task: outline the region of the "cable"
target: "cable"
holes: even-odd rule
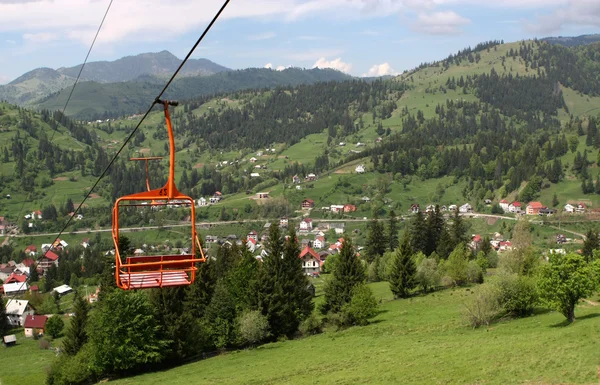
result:
[[[67,106],[70,101],[76,86],[77,85],[83,70],[85,66],[96,41],[100,31],[102,27],[114,0],[110,0],[109,4],[104,15],[89,49],[75,81],[68,97],[62,111],[62,115],[64,116]],[[50,143],[51,142],[57,129],[55,129],[50,139]]]

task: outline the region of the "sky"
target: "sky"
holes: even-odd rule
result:
[[[232,69],[259,67],[282,69],[290,66],[304,68],[334,68],[354,76],[375,76],[393,74],[412,69],[421,63],[437,60],[466,47],[488,40],[502,40],[506,42],[545,36],[574,36],[600,32],[600,0],[232,0],[192,57],[205,58]],[[82,63],[110,0],[0,0],[0,84],[7,83],[26,72],[39,67],[61,68]],[[88,61],[114,60],[124,56],[168,50],[182,59],[222,5],[221,0],[113,0],[112,6]]]

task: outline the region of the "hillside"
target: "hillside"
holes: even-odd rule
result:
[[[586,35],[582,35],[574,37],[566,37],[562,36],[554,37],[547,37],[539,40],[545,41],[552,44],[558,44],[570,47],[595,43],[600,41],[600,34],[590,34]]]
[[[278,86],[296,86],[302,84],[311,84],[322,81],[338,81],[347,80],[351,77],[338,71],[327,69],[315,69],[305,70],[294,68],[289,68],[282,71],[277,71],[269,69],[251,69],[222,72],[211,76],[194,76],[175,80],[167,92],[165,97],[181,100],[248,89],[272,88]],[[85,82],[78,85],[73,94],[73,99],[68,108],[66,114],[80,119],[93,120],[100,118],[115,117],[134,114],[146,109],[149,104],[164,86],[164,80],[145,76],[129,82],[101,84],[96,82]],[[36,107],[52,110],[62,108],[71,90],[65,89],[42,100]]]
[[[146,53],[133,56],[129,56],[113,61],[100,61],[87,63],[80,77],[80,82],[91,81],[101,83],[124,82],[133,80],[142,76],[153,76],[161,78],[171,75],[183,61],[167,51],[155,53]],[[6,85],[0,87],[0,99],[14,104],[25,105],[34,104],[40,99],[73,85],[81,68],[81,64],[73,67],[55,69],[45,68],[39,68],[26,73]],[[189,59],[180,72],[180,77],[195,76],[206,76],[229,70],[229,69],[205,59]]]

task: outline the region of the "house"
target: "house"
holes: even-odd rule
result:
[[[285,228],[287,228],[289,223],[289,221],[287,217],[282,217],[280,220],[280,227]]]
[[[345,213],[352,212],[356,211],[357,209],[355,205],[351,204],[345,204],[343,210]]]
[[[261,155],[262,157],[263,153],[262,151],[258,151],[256,154],[256,156],[260,157]]]
[[[86,248],[90,246],[89,238],[86,238],[82,240],[81,245],[82,247]]]
[[[313,243],[313,247],[316,249],[322,249],[326,246],[325,239],[323,236],[317,236],[314,241]]]
[[[26,255],[33,256],[35,256],[37,253],[37,247],[34,245],[30,245],[26,247],[24,251]]]
[[[420,207],[419,204],[412,204],[410,209],[411,211],[411,213],[415,214],[419,212],[420,211]]]
[[[331,254],[336,254],[340,251],[341,247],[340,245],[336,244],[331,244],[328,249],[327,251]]]
[[[330,211],[336,213],[342,213],[344,210],[344,205],[331,205],[330,207]]]
[[[345,146],[345,142],[341,142],[340,141],[339,146]]]
[[[270,198],[269,192],[261,192],[257,193],[257,199],[266,199]]]
[[[503,199],[499,202],[499,205],[504,212],[510,211],[509,210],[509,204],[507,200]]]
[[[363,164],[356,166],[355,171],[358,173],[363,173],[365,172],[365,168]]]
[[[14,272],[12,272],[4,282],[5,284],[18,283],[23,283],[27,281],[27,276],[23,274],[24,275],[18,275]]]
[[[312,230],[313,226],[313,222],[311,218],[304,218],[300,223],[299,227],[300,231],[308,231]]]
[[[34,260],[30,258],[25,258],[21,263],[27,267],[32,267],[35,263],[35,261]]]
[[[249,252],[254,252],[257,248],[258,247],[258,243],[256,239],[252,238],[248,238],[246,243],[246,247],[251,251]]]
[[[341,222],[342,223],[338,222],[336,223],[332,223],[330,224],[330,228],[334,229],[336,234],[343,234],[345,231],[345,223]]]
[[[478,234],[473,234],[471,240],[469,244],[469,247],[476,253],[478,252],[482,244],[482,237]]]
[[[356,147],[364,147],[365,145],[365,143],[357,142],[356,145]]]
[[[314,173],[310,173],[305,177],[305,181],[315,181],[317,178],[315,174]]]
[[[541,202],[533,201],[535,202],[530,202],[526,207],[526,214],[529,215],[535,215],[539,214],[540,210],[544,207]]]
[[[371,199],[367,196],[365,196],[360,199],[364,202],[370,202]]]
[[[257,158],[253,157],[249,159],[249,162],[254,163],[258,160]]]
[[[218,242],[218,238],[217,236],[207,235],[205,238],[205,242],[208,243],[216,243]]]
[[[550,208],[545,207],[541,209],[540,208],[539,215],[552,215],[556,213],[556,210],[551,208]]]
[[[425,212],[427,213],[436,211],[435,210],[435,205],[429,205],[425,207],[427,208],[426,209]]]
[[[199,207],[206,206],[207,206],[208,202],[207,202],[206,198],[202,197],[197,200],[197,204]]]
[[[38,267],[44,271],[44,272],[49,269],[52,265],[58,266],[58,254],[51,250],[49,250],[43,254],[38,261]]]
[[[498,252],[500,252],[512,250],[512,243],[509,241],[502,241],[499,243]]]
[[[567,203],[564,207],[564,211],[568,213],[571,213],[575,212],[575,207],[572,205]]]
[[[449,211],[456,211],[458,209],[457,205],[453,204],[451,205],[449,205],[448,208]]]
[[[8,296],[14,296],[25,293],[29,290],[29,286],[27,282],[23,282],[16,282],[5,284],[1,287],[3,287],[4,294]]]
[[[578,213],[584,213],[586,210],[586,206],[582,203],[578,203],[576,209],[575,207],[575,212]]]
[[[48,318],[47,316],[39,315],[27,315],[23,324],[25,337],[34,337],[34,333],[37,333],[37,335],[43,335],[46,322],[47,322]]]
[[[6,311],[8,322],[11,326],[22,326],[24,322],[27,315],[34,315],[34,310],[31,306],[27,300],[12,299],[7,302],[6,307]]]
[[[304,199],[301,204],[302,209],[312,209],[314,206],[314,201],[311,199]]]
[[[302,266],[304,271],[306,275],[311,275],[320,273],[323,262],[321,260],[318,254],[310,247],[306,246],[302,251],[299,256],[302,261]]]
[[[301,243],[301,248],[303,249],[308,246],[309,247],[313,247],[313,241],[310,239],[302,239]]]
[[[565,235],[563,234],[557,234],[556,237],[556,243],[558,244],[562,244],[568,241]]]
[[[252,231],[248,233],[247,238],[248,239],[254,239],[256,242],[258,239],[258,233],[256,231],[252,230]]]
[[[459,212],[462,213],[469,213],[473,211],[472,207],[469,203],[465,203],[465,204],[459,207]]]
[[[299,175],[294,175],[292,178],[292,182],[293,184],[297,184],[301,183],[301,181],[300,177],[297,176]]]
[[[13,335],[7,335],[3,337],[3,342],[5,346],[5,347],[12,346],[16,345],[16,335],[12,334]]]
[[[260,177],[260,174],[255,172],[253,173],[252,174],[251,172],[250,177]]]
[[[522,211],[522,204],[516,200],[509,205],[509,212],[514,213],[521,213]]]
[[[484,204],[489,205],[491,205],[492,201],[491,199],[485,199],[484,202]]]
[[[62,286],[55,287],[52,291],[58,293],[59,296],[62,296],[72,292],[73,290],[70,286],[66,285],[60,285]]]
[[[18,275],[25,275],[29,276],[30,272],[30,267],[28,267],[22,263],[18,263],[20,264],[15,265],[14,269],[15,267],[14,273]]]

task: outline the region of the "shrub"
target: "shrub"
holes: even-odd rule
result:
[[[56,360],[55,360],[50,368],[46,381],[46,385],[83,384],[92,383],[99,374],[94,364],[93,353],[93,349],[88,343],[74,356],[62,355]]]
[[[267,318],[258,311],[247,311],[240,316],[238,323],[239,331],[239,335],[243,343],[253,345],[262,341],[269,336],[269,324]]]
[[[433,258],[424,258],[419,264],[417,268],[416,275],[416,280],[419,286],[426,292],[431,288],[437,286],[440,281],[440,274],[439,274],[437,261]]]
[[[475,260],[474,262],[473,260],[468,262],[467,269],[467,278],[470,283],[477,283],[481,284],[484,280],[483,271],[479,264]]]
[[[46,350],[50,348],[50,342],[46,339],[41,339],[39,343],[40,349],[42,350]],[[38,340],[39,339],[39,335],[34,331],[34,339]]]
[[[377,313],[378,303],[370,288],[364,285],[359,285],[354,288],[351,301],[343,307],[342,311],[345,315],[346,323],[350,325],[366,325],[369,323],[369,319],[373,318]]]
[[[311,315],[300,324],[299,330],[301,334],[305,336],[310,335],[318,334],[322,332],[322,321],[318,318],[316,314],[312,313]]]
[[[496,286],[489,284],[485,284],[476,288],[473,292],[471,297],[464,302],[463,315],[466,321],[474,328],[484,325],[488,326],[494,319],[500,315],[501,309],[499,301],[499,293]]]
[[[489,252],[487,256],[488,264],[487,268],[496,268],[498,265],[498,253],[495,251],[493,250]]]
[[[64,322],[60,316],[58,315],[54,315],[47,320],[45,327],[45,331],[50,337],[55,338],[59,337],[64,327]]]

